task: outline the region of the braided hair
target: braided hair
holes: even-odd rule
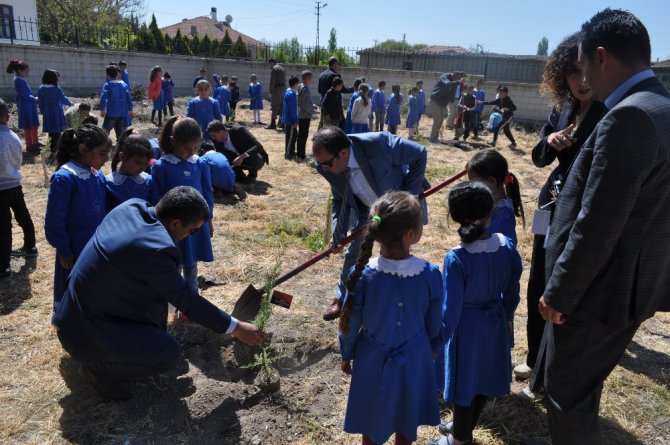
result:
[[[451,190],[448,197],[449,214],[453,220],[460,224],[458,231],[461,240],[466,243],[470,243],[476,240],[484,234],[486,230],[488,219],[492,212],[494,201],[493,195],[488,187],[483,183],[479,181],[468,181],[458,185]]]
[[[352,295],[367,263],[370,259],[375,241],[386,246],[394,246],[400,244],[403,236],[407,231],[422,226],[422,211],[418,200],[409,193],[402,191],[393,191],[385,194],[374,203],[370,211],[371,218],[368,224],[367,230],[361,246],[361,252],[353,270],[346,283],[347,295],[343,306],[339,323],[340,331],[345,334],[349,334],[349,327],[353,303]]]
[[[71,128],[64,131],[59,139],[57,147],[57,164],[58,168],[72,160],[77,160],[80,155],[79,148],[82,143],[85,147],[84,151],[89,152],[95,148],[101,146],[111,146],[111,142],[106,132],[99,127],[91,124],[85,124],[76,129]]]

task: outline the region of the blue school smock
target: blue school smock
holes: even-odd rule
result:
[[[284,94],[282,99],[283,103],[282,111],[281,122],[284,127],[298,124],[298,97],[295,91],[291,88],[287,88]]]
[[[213,98],[219,102],[222,115],[227,116],[231,116],[232,113],[230,107],[229,103],[232,96],[231,91],[227,87],[222,85],[214,89]]]
[[[473,94],[475,97],[476,101],[485,101],[485,94],[486,96],[485,90],[481,89],[474,89]],[[475,112],[479,112],[480,113],[483,111],[484,105],[483,103],[478,103],[476,102],[474,109]]]
[[[105,184],[108,195],[108,207],[111,209],[128,200],[134,198],[138,198],[148,202],[150,198],[150,186],[152,179],[150,174],[143,172],[134,177],[116,171],[105,176],[106,182]]]
[[[357,98],[360,97],[360,92],[356,91],[351,95],[349,103],[347,107],[347,112],[345,120],[345,126],[344,131],[348,134],[352,133],[353,125],[351,115],[354,103]]]
[[[103,87],[100,98],[100,108],[105,111],[108,117],[128,117],[128,113],[133,110],[133,104],[127,84],[120,80],[109,80]]]
[[[23,129],[38,127],[39,125],[39,121],[37,105],[37,98],[31,94],[32,92],[26,80],[16,75],[14,82],[15,88],[17,93],[16,100],[18,116],[18,128]]]
[[[39,108],[43,116],[43,132],[50,133],[61,133],[66,127],[66,122],[63,109],[64,105],[72,106],[74,104],[66,97],[61,89],[58,85],[41,85],[38,90],[38,102]]]
[[[400,101],[396,101],[396,96],[392,93],[389,97],[387,102],[386,111],[385,123],[388,125],[400,125],[401,121],[400,111],[400,107],[402,103],[402,95],[399,95]]]
[[[344,431],[368,435],[375,443],[384,443],[392,433],[398,432],[411,441],[417,440],[416,430],[419,425],[438,425],[439,413],[432,354],[442,347],[441,322],[444,289],[441,275],[437,266],[412,256],[403,260],[390,260],[380,256],[369,260],[353,293],[347,293],[345,299],[353,299],[349,334],[339,333],[340,350],[343,360],[353,360],[353,370],[344,424]]]
[[[255,109],[261,110],[263,109],[262,90],[262,84],[258,83],[250,83],[248,88],[248,92],[250,101],[250,110],[257,110]]]
[[[165,104],[168,104],[174,101],[173,94],[174,85],[174,81],[171,79],[162,79],[162,89],[164,97]]]
[[[385,112],[385,95],[383,91],[379,89],[376,89],[373,94],[372,99],[372,112]]]
[[[462,406],[469,406],[475,395],[494,397],[509,394],[512,374],[510,349],[512,345],[508,322],[514,318],[514,312],[519,302],[519,281],[522,270],[521,259],[513,243],[504,235],[497,233],[487,239],[461,245],[448,252],[444,260],[443,273],[446,290],[445,308],[443,317],[444,333],[447,342],[444,349],[445,382],[444,400]]]
[[[130,89],[131,85],[129,79],[129,75],[127,70],[125,71],[119,70],[119,71],[121,75],[121,79]]]
[[[417,97],[410,95],[408,102],[408,112],[406,120],[406,128],[415,128],[418,122],[419,118],[419,114],[418,101]]]
[[[62,166],[51,176],[45,220],[45,233],[47,241],[56,249],[54,281],[54,301],[55,307],[59,303],[65,290],[66,281],[69,272],[62,268],[57,257],[64,256],[72,256],[76,259],[105,216],[107,208],[105,178],[102,172],[86,167],[74,161],[70,161]]]
[[[209,140],[210,138],[206,130],[209,123],[215,120],[222,120],[222,115],[220,110],[220,106],[218,101],[211,98],[201,99],[198,97],[194,97],[189,102],[187,108],[187,117],[193,118],[200,124],[203,135],[203,139]]]
[[[234,191],[235,179],[235,174],[227,158],[221,153],[214,150],[210,150],[201,156],[202,161],[203,160],[209,165],[211,180],[213,188],[221,190],[225,192],[231,193]]]
[[[516,224],[516,219],[511,198],[506,198],[495,202],[492,212],[491,222],[487,230],[490,233],[501,233],[512,240],[512,242],[516,245],[517,241],[517,237],[515,228]]]
[[[419,115],[425,113],[426,102],[425,99],[425,93],[423,90],[419,90],[417,97],[417,107],[418,113]]]
[[[152,180],[150,186],[150,195],[152,204],[156,204],[165,193],[175,187],[184,185],[194,187],[203,195],[210,209],[210,219],[213,215],[213,191],[209,165],[202,159],[195,155],[185,161],[171,154],[166,154],[153,164],[151,170]],[[209,222],[205,222],[195,234],[177,243],[182,256],[182,264],[187,267],[191,267],[198,261],[204,261],[209,262],[213,261],[212,245],[211,244]]]

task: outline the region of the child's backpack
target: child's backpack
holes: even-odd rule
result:
[[[498,112],[494,112],[490,115],[487,128],[490,131],[496,131],[503,119],[502,115]]]

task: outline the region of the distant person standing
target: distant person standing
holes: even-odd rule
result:
[[[278,116],[281,120],[283,104],[283,97],[286,90],[286,73],[284,67],[278,63],[275,59],[270,59],[269,62],[271,69],[271,74],[268,88],[271,98],[271,117],[269,125],[264,128],[269,129],[276,129],[277,125],[275,121]],[[282,126],[280,120],[278,127]]]
[[[329,58],[328,63],[328,69],[324,71],[320,74],[318,86],[318,91],[321,96],[322,100],[327,92],[332,86],[333,80],[336,78],[341,78],[339,71],[340,67],[339,60],[335,56]],[[354,88],[345,88],[343,85],[341,92],[349,94],[354,93]]]
[[[194,90],[196,95],[197,95],[197,85],[199,81],[204,80],[208,80],[207,77],[207,71],[204,67],[199,70],[199,76],[194,79],[193,84],[192,86]]]
[[[461,86],[461,81],[465,76],[464,72],[445,73],[439,78],[431,93],[429,106],[433,119],[433,123],[430,136],[430,142],[434,143],[438,142],[439,130],[445,118],[447,119],[446,127],[453,127],[453,123],[456,116],[456,98],[457,88]]]

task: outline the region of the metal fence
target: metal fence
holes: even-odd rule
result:
[[[23,19],[18,18],[0,17],[0,39],[6,39],[10,40],[10,43],[15,43],[15,41],[24,42],[40,42],[38,24],[36,19],[23,17]]]

